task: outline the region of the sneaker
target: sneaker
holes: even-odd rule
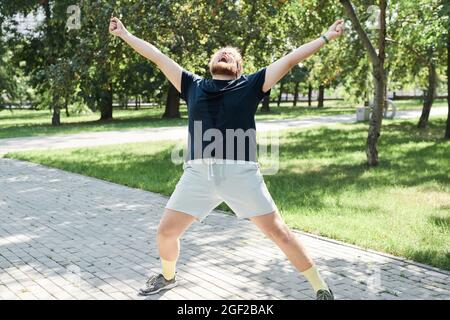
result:
[[[146,295],[150,295],[155,294],[163,290],[167,290],[172,288],[176,286],[177,282],[175,276],[174,278],[170,280],[166,280],[162,274],[158,274],[158,275],[151,276],[147,281],[146,283],[146,287],[141,289],[140,288],[139,294],[144,296]]]
[[[317,291],[316,296],[316,300],[334,300],[334,296],[331,290],[331,289],[326,290],[322,289],[321,289]]]

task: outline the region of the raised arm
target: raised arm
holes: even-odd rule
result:
[[[269,65],[266,70],[265,81],[262,88],[263,92],[267,92],[271,88],[281,79],[297,64],[306,59],[318,51],[327,41],[321,36],[321,37],[303,45]],[[337,20],[324,35],[329,41],[333,40],[343,34],[343,20]]]
[[[110,22],[109,29],[110,33],[121,38],[137,52],[146,58],[155,63],[158,67],[179,92],[181,92],[181,83],[182,67],[173,60],[161,52],[161,51],[151,44],[133,35],[127,30],[119,19],[115,17],[113,17]]]

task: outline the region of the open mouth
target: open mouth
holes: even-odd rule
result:
[[[224,57],[222,57],[219,61],[219,62],[223,62],[227,63],[227,59]]]

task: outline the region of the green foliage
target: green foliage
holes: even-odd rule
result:
[[[322,0],[287,1],[273,0],[243,0],[239,1],[209,0],[116,1],[106,0],[81,2],[81,29],[68,30],[65,25],[68,18],[67,7],[75,3],[68,0],[55,1],[45,0],[39,2],[21,0],[0,3],[0,58],[3,62],[0,68],[0,90],[15,100],[23,91],[17,91],[17,73],[22,84],[28,83],[36,92],[41,103],[47,93],[57,98],[58,103],[82,101],[93,110],[102,109],[105,97],[112,92],[117,102],[136,95],[164,106],[168,84],[163,74],[151,63],[135,53],[118,39],[111,38],[107,29],[111,14],[119,16],[130,31],[152,43],[188,70],[209,77],[208,62],[212,53],[220,47],[230,45],[240,48],[244,57],[244,72],[252,72],[268,64],[304,43],[322,34],[335,19],[344,17],[341,4]],[[440,75],[444,69],[444,44],[448,4],[443,0],[422,0],[414,1],[392,1],[388,9],[388,37],[399,44],[388,42],[387,53],[387,66],[390,72],[390,89],[413,83],[424,85],[426,77],[423,60],[431,59],[437,64]],[[295,69],[284,79],[287,91],[292,91],[295,81],[309,81],[316,89],[320,83],[331,88],[342,86],[349,97],[356,101],[364,101],[369,90],[371,70],[364,51],[353,29],[347,26],[345,36],[331,43],[302,65],[302,75]],[[6,28],[5,20],[17,13],[39,12],[47,17],[34,33],[25,35],[14,32],[14,26]],[[372,40],[376,40],[376,30],[367,28],[367,23],[374,17],[369,8],[375,1],[354,1],[358,14]],[[13,37],[7,43],[2,36],[6,31]],[[22,61],[27,62],[22,68],[17,67]],[[14,52],[14,57],[9,57],[6,52]]]
[[[9,101],[18,99],[20,93],[18,89],[18,83],[16,79],[16,74],[15,70],[10,62],[11,56],[11,52],[0,52],[0,104],[4,103],[7,99]]]
[[[443,0],[427,0],[418,2],[406,1],[399,1],[391,6],[391,14],[389,22],[389,34],[387,67],[394,85],[401,86],[413,82],[424,88],[426,87],[428,74],[427,67],[430,63],[434,63],[439,74],[444,74],[445,60],[446,34],[448,17],[443,14],[446,7]]]

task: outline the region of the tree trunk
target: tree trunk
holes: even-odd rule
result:
[[[322,108],[324,105],[324,89],[325,91],[324,85],[319,85],[318,99],[318,103],[317,107],[320,108]]]
[[[296,82],[295,86],[294,97],[293,106],[296,107],[297,105],[298,98],[299,92],[299,82]]]
[[[60,108],[59,106],[55,106],[53,107],[52,124],[54,126],[59,126],[61,124],[60,119]]]
[[[312,103],[312,93],[313,89],[311,83],[309,83],[308,88],[308,106],[311,107]]]
[[[64,106],[67,118],[68,117],[70,117],[69,111],[68,108],[69,100],[68,102],[69,98],[67,97],[65,97],[64,102]]]
[[[106,89],[102,90],[100,93],[99,101],[98,101],[101,114],[101,116],[100,120],[104,121],[108,120],[112,120],[113,116],[113,98],[112,85],[113,84],[109,83]]]
[[[283,91],[284,87],[284,83],[285,82],[281,81],[280,86],[280,90],[277,102],[277,105],[279,108],[281,103]]]
[[[52,125],[54,126],[58,126],[61,124],[60,119],[60,109],[59,101],[58,97],[54,95],[52,101],[53,106]]]
[[[450,17],[448,20],[447,42],[447,93],[448,113],[446,125],[446,129],[444,138],[446,139],[450,139]]]
[[[367,157],[368,166],[375,166],[379,164],[377,145],[378,139],[381,134],[381,128],[383,112],[386,106],[387,76],[384,68],[385,56],[386,32],[386,10],[387,4],[386,0],[380,0],[380,26],[378,42],[378,61],[373,64],[373,68],[375,83],[375,90],[374,109],[369,124],[366,153]]]
[[[268,113],[270,113],[270,96],[267,95],[263,97],[262,103],[261,112]]]
[[[374,166],[378,164],[378,157],[377,144],[381,130],[382,116],[385,104],[386,88],[386,76],[384,69],[385,52],[386,32],[386,9],[387,5],[386,0],[379,0],[379,6],[380,12],[379,19],[380,27],[378,37],[378,54],[364,29],[361,24],[357,16],[354,8],[350,0],[340,0],[343,7],[357,33],[360,40],[367,52],[370,61],[373,67],[373,73],[375,80],[375,94],[374,109],[369,124],[366,152],[367,158],[367,162],[369,166]]]
[[[166,106],[165,111],[163,115],[163,118],[180,118],[180,113],[179,109],[180,105],[180,97],[178,92],[176,88],[170,83],[169,82],[169,86],[167,95]]]
[[[120,95],[120,105],[122,109],[127,109],[127,96],[125,93],[124,95]]]
[[[430,111],[434,101],[436,90],[437,76],[435,67],[432,61],[428,66],[428,80],[426,93],[424,99],[422,113],[419,120],[418,124],[418,128],[426,128],[428,122]]]
[[[380,136],[382,120],[383,112],[385,105],[386,101],[385,96],[386,87],[385,85],[386,81],[383,68],[378,67],[374,67],[374,85],[375,89],[374,104],[374,109],[371,115],[371,119],[369,121],[369,127],[367,141],[367,147],[366,152],[368,164],[370,166],[376,166],[378,163],[378,156],[377,143]]]

